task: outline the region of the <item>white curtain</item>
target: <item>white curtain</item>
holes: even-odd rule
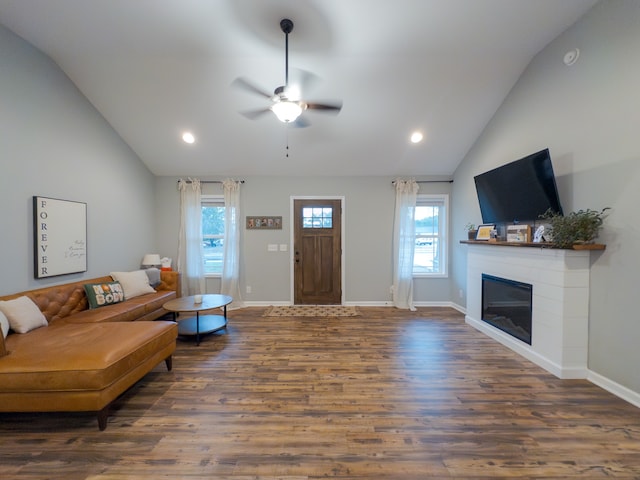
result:
[[[397,308],[415,310],[413,303],[413,269],[415,238],[415,209],[419,187],[415,179],[407,180],[395,179],[396,197],[394,224],[394,235],[393,239],[394,251],[393,274],[393,303]]]
[[[239,285],[240,265],[240,188],[241,182],[228,179],[223,182],[225,210],[225,230],[221,287],[221,294],[228,295],[234,298],[230,308],[240,308],[242,305],[242,299]]]
[[[178,182],[178,188],[180,192],[180,206],[181,210],[177,267],[182,276],[182,296],[202,294],[205,290],[202,227],[201,219],[202,215],[200,180],[196,179],[180,180]]]

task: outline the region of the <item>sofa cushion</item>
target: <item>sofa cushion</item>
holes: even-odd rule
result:
[[[172,291],[157,291],[156,293],[143,295],[127,301],[133,304],[138,304],[143,306],[146,314],[157,310],[161,308],[167,302],[172,299],[176,298],[176,292]]]
[[[38,307],[29,297],[23,296],[10,300],[0,301],[0,309],[8,319],[11,329],[17,333],[26,333],[32,330],[48,325],[47,320]]]
[[[102,389],[116,381],[163,346],[176,341],[177,327],[174,322],[158,321],[146,321],[85,324],[53,324],[46,329],[35,330],[27,335],[9,335],[6,340],[10,354],[0,359],[0,388],[2,392],[40,392]],[[55,352],[64,352],[63,356]]]
[[[148,277],[144,270],[136,270],[138,271],[126,272],[111,272],[110,274],[114,280],[120,282],[124,291],[125,297],[126,300],[148,293],[153,293],[156,291],[150,286]]]
[[[144,304],[138,304],[131,301],[126,301],[110,305],[96,309],[90,309],[79,312],[71,316],[64,318],[60,323],[93,323],[116,322],[129,322],[137,320],[145,314]]]
[[[84,287],[86,293],[90,308],[93,309],[117,303],[124,301],[124,292],[120,283],[116,281],[116,282],[85,284]]]

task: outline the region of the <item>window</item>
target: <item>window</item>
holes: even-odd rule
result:
[[[447,276],[446,265],[446,248],[447,244],[446,239],[448,203],[448,195],[418,195],[415,214],[415,236],[414,265],[413,272],[414,276]]]
[[[202,212],[202,230],[203,246],[204,268],[205,275],[221,275],[222,271],[225,222],[225,212],[224,197],[220,195],[203,195],[201,198]]]
[[[302,213],[303,221],[303,228],[326,228],[330,229],[334,226],[332,224],[333,216],[332,207],[303,207]]]

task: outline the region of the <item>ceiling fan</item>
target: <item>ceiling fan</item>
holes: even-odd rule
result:
[[[324,113],[339,113],[342,107],[342,102],[338,101],[330,103],[321,103],[305,101],[299,98],[300,93],[289,85],[288,50],[288,35],[292,32],[294,24],[290,19],[285,18],[280,21],[280,26],[285,36],[285,84],[276,88],[273,95],[242,77],[235,79],[233,85],[264,97],[270,100],[271,105],[266,108],[241,113],[248,118],[254,119],[269,111],[273,112],[281,122],[297,127],[307,127],[310,123],[301,114],[307,110],[317,110]],[[301,72],[301,92],[306,84],[316,76],[308,72]]]

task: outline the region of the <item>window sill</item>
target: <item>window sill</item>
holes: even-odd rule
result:
[[[413,274],[413,278],[416,279],[430,279],[443,278],[447,278],[449,277],[447,273],[433,273],[431,274]]]

